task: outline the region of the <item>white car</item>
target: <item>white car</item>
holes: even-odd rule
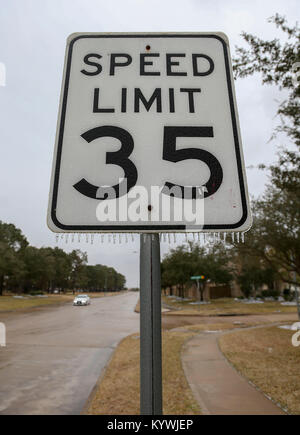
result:
[[[74,300],[73,303],[74,306],[80,306],[85,305],[83,306],[90,305],[90,297],[87,295],[77,295]]]

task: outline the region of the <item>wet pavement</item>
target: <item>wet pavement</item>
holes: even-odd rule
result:
[[[5,322],[7,331],[7,347],[0,349],[0,414],[80,414],[87,400],[103,369],[109,360],[114,349],[122,338],[139,330],[139,315],[133,311],[138,299],[138,293],[131,292],[126,294],[104,298],[92,299],[92,305],[85,307],[73,307],[71,304],[57,307],[49,307],[27,313],[10,314],[0,315],[0,321]]]

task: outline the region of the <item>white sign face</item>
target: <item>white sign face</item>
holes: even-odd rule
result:
[[[246,231],[251,225],[248,197],[227,37],[223,34],[188,33],[184,34],[88,34],[72,34],[68,39],[52,176],[48,216],[48,225],[53,231],[88,232],[124,232]]]

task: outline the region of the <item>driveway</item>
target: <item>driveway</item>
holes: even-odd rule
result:
[[[139,330],[139,315],[133,311],[138,298],[138,293],[131,292],[116,296],[92,299],[92,305],[85,307],[73,307],[71,304],[57,307],[49,307],[24,314],[14,314],[6,315],[1,321],[5,321],[7,332],[7,348],[0,348],[0,414],[79,414],[102,371],[110,358],[114,349],[122,338]]]

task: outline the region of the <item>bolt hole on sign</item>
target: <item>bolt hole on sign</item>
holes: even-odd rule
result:
[[[51,183],[47,225],[55,232],[161,232],[246,231],[252,226],[231,65],[228,39],[223,33],[131,33],[127,34],[77,33],[68,37],[66,52]]]

